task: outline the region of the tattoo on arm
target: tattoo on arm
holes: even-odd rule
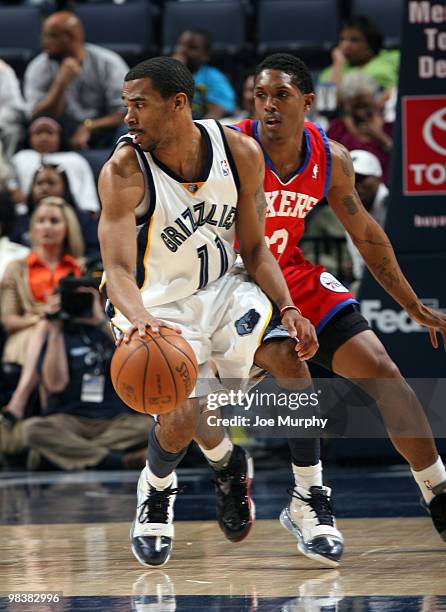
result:
[[[361,245],[368,245],[384,247],[388,248],[392,248],[392,246],[388,241],[384,242],[369,240],[364,240],[358,239],[357,242]]]
[[[340,158],[342,169],[344,173],[347,177],[353,177],[354,175],[354,171],[352,161],[349,154],[342,148],[340,148]]]
[[[400,280],[397,266],[393,265],[391,261],[388,257],[383,257],[379,263],[374,264],[370,265],[373,272],[385,288],[390,289],[400,285]]]
[[[346,210],[349,215],[351,216],[355,215],[358,211],[358,206],[356,202],[355,203],[355,198],[351,195],[347,196],[346,196],[342,199],[342,203]]]
[[[357,248],[369,245],[375,247],[383,247],[392,250],[393,248],[387,236],[377,222],[372,219],[370,215],[367,222],[361,233],[363,237],[356,236],[350,229],[349,233],[353,241]],[[355,191],[355,195],[351,196],[351,200],[359,199]],[[357,204],[353,201],[353,205],[358,208]],[[343,204],[347,207],[347,203]],[[347,196],[344,200],[349,198]]]
[[[263,223],[265,218],[265,212],[267,207],[263,184],[264,172],[264,164],[263,159],[259,165],[258,170],[258,180],[259,182],[257,190],[255,194],[255,203],[258,216],[260,222]]]
[[[265,195],[263,190],[263,186],[260,186],[258,190],[255,195],[255,201],[257,213],[259,221],[263,223],[265,218],[266,204],[266,200]]]
[[[392,248],[391,242],[387,241],[383,241],[367,239],[361,239],[354,235],[350,232],[350,235],[356,246],[368,245],[388,248]]]

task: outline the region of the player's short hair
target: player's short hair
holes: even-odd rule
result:
[[[304,62],[299,58],[287,53],[278,53],[267,56],[257,67],[254,75],[256,79],[261,72],[268,69],[284,72],[292,77],[292,82],[301,92],[305,94],[314,92],[314,86],[312,77],[310,71]]]
[[[141,62],[127,72],[124,79],[126,81],[130,81],[138,79],[149,78],[153,86],[159,93],[162,97],[166,99],[178,93],[185,93],[191,105],[195,91],[195,84],[192,75],[186,66],[179,61],[169,57],[155,57]]]
[[[376,55],[380,52],[383,44],[383,40],[382,33],[375,24],[375,23],[365,16],[354,16],[342,22],[340,30],[341,32],[346,29],[355,29],[360,31],[365,38],[373,54]]]

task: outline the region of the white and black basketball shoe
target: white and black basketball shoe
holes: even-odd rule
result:
[[[227,538],[233,542],[239,542],[246,538],[253,525],[255,514],[255,506],[251,496],[251,484],[254,473],[253,460],[247,452],[238,445],[234,445],[228,465],[224,468],[219,470],[214,470],[214,481],[216,492],[216,511],[218,524]]]
[[[337,529],[331,502],[331,488],[314,486],[307,490],[299,486],[289,491],[292,497],[289,506],[283,509],[280,516],[281,525],[292,533],[297,540],[298,551],[309,558],[317,561],[327,567],[337,567],[343,552],[343,538],[341,532]]]
[[[142,470],[138,483],[137,492],[137,503],[136,516],[130,532],[131,547],[134,555],[141,564],[147,566],[162,566],[169,560],[173,546],[174,530],[173,520],[174,516],[173,509],[176,496],[178,492],[176,473],[172,473],[172,482],[169,487],[162,490],[154,489],[147,480],[147,467]]]
[[[433,492],[435,496],[426,508],[431,516],[434,526],[442,539],[446,542],[446,481],[433,488],[432,492]]]

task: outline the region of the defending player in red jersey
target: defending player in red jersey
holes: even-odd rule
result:
[[[267,203],[266,222],[266,238],[270,249],[280,264],[292,294],[298,302],[300,308],[319,331],[343,307],[357,302],[349,291],[321,266],[316,266],[305,260],[301,250],[297,246],[304,232],[306,216],[328,192],[331,176],[331,156],[329,142],[325,133],[320,126],[308,121],[303,124],[303,145],[302,160],[298,170],[293,169],[282,178],[268,154],[260,136],[262,125],[261,121],[246,120],[236,125],[240,130],[256,139],[262,146],[265,159],[265,173],[264,186]],[[274,111],[266,114],[266,127],[276,131],[280,120]]]
[[[394,446],[408,462],[437,530],[446,542],[446,469],[437,451],[423,408],[380,342],[358,310],[356,301],[349,290],[323,268],[306,261],[297,245],[304,231],[305,217],[324,195],[359,250],[369,270],[383,287],[406,311],[412,319],[428,328],[433,346],[438,347],[436,332],[440,330],[446,348],[446,315],[422,304],[400,269],[387,235],[366,211],[355,190],[353,165],[347,150],[338,143],[328,140],[322,128],[304,119],[315,98],[310,72],[301,60],[286,54],[276,54],[266,58],[256,69],[254,94],[258,121],[246,120],[234,127],[256,139],[262,148],[265,160],[264,188],[268,207],[266,215],[266,239],[285,276],[294,302],[317,329],[320,348],[312,360],[343,377],[353,379],[376,399]],[[280,521],[297,539],[300,552],[327,565],[336,565],[331,543],[342,537],[336,528],[330,501],[331,489],[323,486],[319,439],[289,439],[295,485],[291,502],[281,513]],[[367,379],[390,379],[392,393],[380,394],[378,385],[367,385]],[[306,385],[311,386],[311,378],[307,365],[302,361],[301,374]],[[396,421],[407,425],[409,433],[393,428]]]

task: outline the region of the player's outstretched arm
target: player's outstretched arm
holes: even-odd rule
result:
[[[248,273],[277,306],[280,309],[294,305],[280,267],[268,248],[265,241],[265,219],[266,203],[263,186],[264,170],[264,160],[262,152],[254,140],[230,129],[225,129],[225,133],[232,151],[239,175],[240,183],[236,222],[236,231],[240,248],[240,253]],[[300,359],[309,359],[314,355],[318,347],[317,337],[313,325],[296,310],[290,309],[284,312],[282,321],[292,336],[298,338],[297,351]]]
[[[404,308],[412,319],[429,328],[431,340],[434,347],[438,347],[436,335],[437,330],[441,331],[446,349],[446,315],[439,311],[426,307],[419,299],[403,273],[398,263],[391,243],[386,233],[367,211],[360,200],[355,188],[355,176],[351,158],[345,147],[334,141],[330,141],[330,148],[332,156],[332,170],[331,185],[328,194],[328,201],[331,207],[346,229],[362,256],[368,268],[375,278],[388,293]]]
[[[130,147],[121,147],[104,166],[99,177],[99,193],[102,205],[102,210],[99,225],[99,238],[107,285],[107,294],[114,305],[133,324],[122,339],[127,343],[136,329],[140,336],[144,336],[147,325],[157,332],[161,322],[153,318],[145,309],[134,275],[137,257],[137,248],[135,216],[134,211],[143,198],[145,191],[144,179],[134,152]]]

